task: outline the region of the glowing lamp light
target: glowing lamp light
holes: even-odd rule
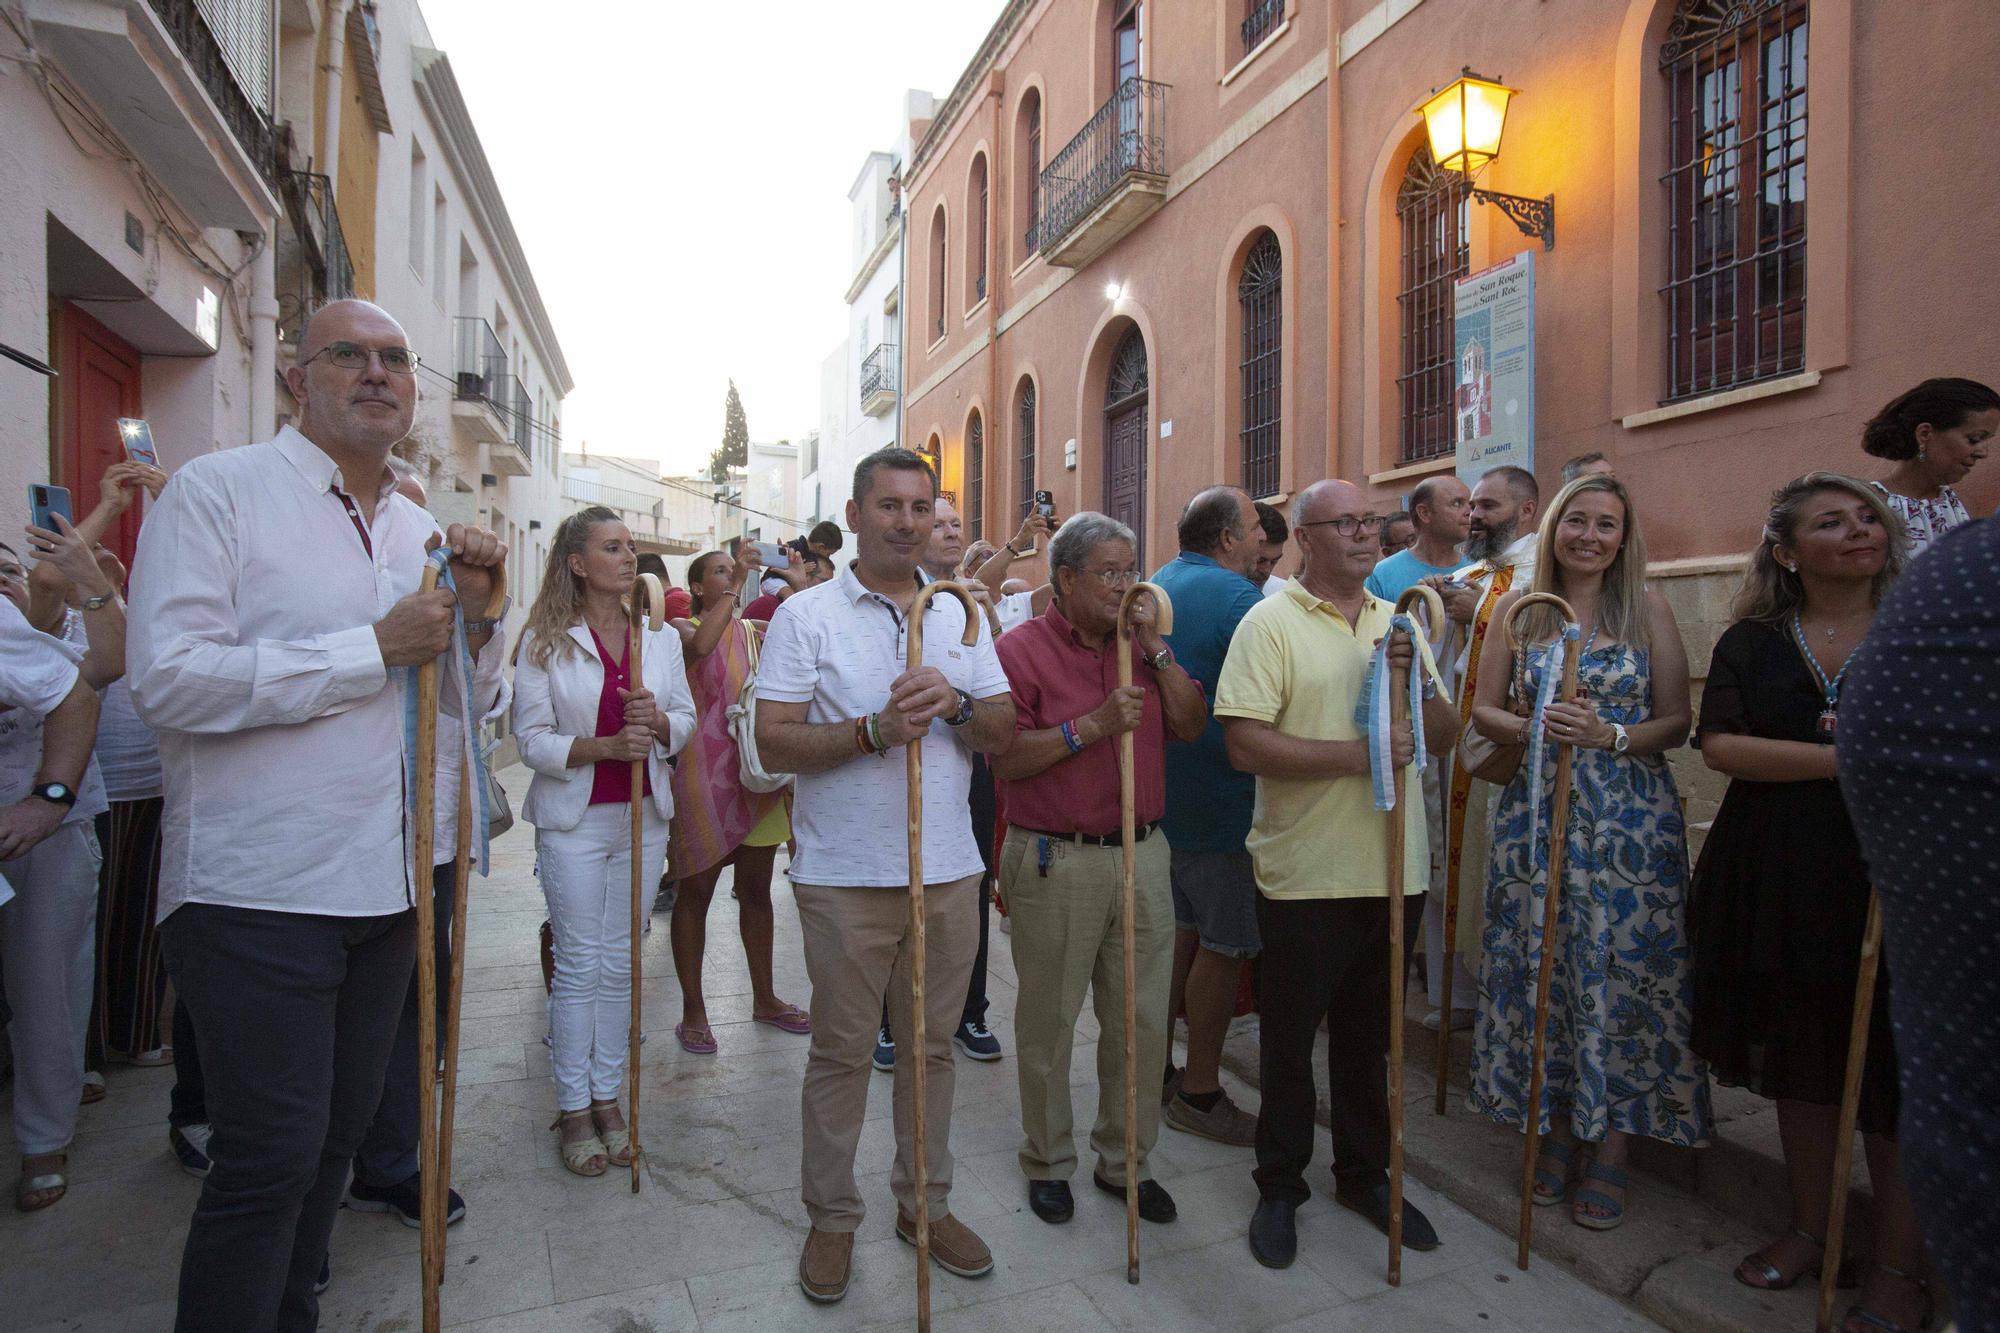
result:
[[[1518,90],[1473,74],[1467,66],[1460,77],[1427,100],[1417,111],[1424,119],[1434,162],[1445,171],[1471,175],[1498,157],[1509,103]]]
[[[1124,292],[1123,284],[1113,281],[1105,284],[1104,293],[1106,299],[1114,302],[1122,299]]]

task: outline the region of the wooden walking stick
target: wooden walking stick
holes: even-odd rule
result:
[[[439,1287],[443,1270],[443,1209],[431,1207],[427,1197],[437,1178],[438,1131],[435,1076],[438,1037],[436,1007],[435,926],[432,881],[436,795],[436,759],[439,682],[437,658],[431,658],[417,666],[416,735],[412,884],[417,926],[418,1039],[419,1159],[426,1193],[420,1221],[421,1304],[423,1333],[436,1333],[441,1326]],[[436,589],[440,568],[427,559],[420,578],[420,592]]]
[[[1404,1151],[1404,1043],[1403,1024],[1406,961],[1404,936],[1406,773],[1400,765],[1393,770],[1394,803],[1387,813],[1387,884],[1389,972],[1389,1050],[1388,1099],[1390,1135],[1389,1185],[1390,1189],[1387,1278],[1389,1286],[1400,1286],[1403,1224]],[[1444,623],[1443,602],[1436,592],[1420,583],[1406,591],[1395,605],[1396,614],[1404,614],[1421,602],[1432,625]],[[1391,725],[1399,725],[1410,721],[1407,668],[1391,667],[1389,693]]]
[[[1124,1138],[1129,1284],[1138,1284],[1140,1277],[1137,1154],[1136,956],[1136,812],[1134,735],[1130,730],[1118,736],[1123,862],[1122,920],[1124,1053]],[[1138,595],[1150,595],[1156,608],[1156,631],[1163,635],[1172,632],[1173,614],[1170,596],[1154,583],[1139,581],[1123,593],[1117,617],[1118,679],[1121,689],[1133,685],[1131,612]]]
[[[1555,786],[1551,822],[1551,841],[1546,878],[1532,1045],[1530,1089],[1524,1111],[1525,1136],[1520,1207],[1517,1231],[1517,1268],[1528,1270],[1532,1224],[1534,1167],[1538,1152],[1542,1100],[1546,1071],[1546,1045],[1553,966],[1562,889],[1571,783],[1572,746],[1552,741],[1556,745]],[[1561,598],[1549,593],[1530,593],[1520,598],[1511,609],[1505,627],[1509,650],[1517,655],[1525,650],[1516,630],[1522,610],[1539,604],[1556,608],[1565,626],[1574,623],[1574,610]],[[1575,692],[1579,646],[1573,645],[1564,653],[1563,674],[1557,698],[1567,701]],[[1531,801],[1540,801],[1540,791],[1529,792]]]
[[[1440,832],[1445,844],[1435,852],[1446,871],[1441,915],[1442,958],[1429,960],[1427,966],[1438,967],[1442,973],[1435,1070],[1434,1115],[1446,1115],[1451,1048],[1454,981],[1457,964],[1456,940],[1461,880],[1451,855],[1453,766],[1462,761],[1455,746],[1450,755],[1438,761],[1441,765],[1439,780],[1441,804]],[[1437,661],[1444,662],[1455,660],[1456,642],[1453,623],[1445,619]],[[1473,690],[1472,679],[1461,682],[1462,702]],[[1469,717],[1469,706],[1461,712],[1461,719]]]
[[[1825,1240],[1816,1324],[1817,1333],[1829,1333],[1832,1323],[1842,1254],[1853,1145],[1865,1059],[1868,1048],[1880,958],[1881,924],[1879,894],[1871,889],[1863,933],[1834,1158],[1831,1197]]]
[[[630,921],[631,981],[628,1056],[630,1167],[630,1191],[639,1192],[642,1154],[639,1138],[642,950],[643,810],[646,761],[642,759],[630,762]],[[649,573],[638,574],[629,601],[628,657],[630,686],[634,690],[643,688],[642,659],[644,631],[660,632],[664,625],[664,590],[658,577]]]
[[[926,923],[922,861],[923,798],[922,777],[922,733],[906,744],[907,825],[911,967],[912,1108],[915,1206],[915,1241],[917,1252],[917,1318],[919,1333],[930,1333],[929,1231],[926,1129],[927,1062],[925,996]],[[966,613],[963,646],[976,646],[980,630],[980,611],[965,588],[954,581],[934,581],[922,585],[908,612],[907,667],[913,671],[923,666],[923,619],[931,599],[941,594],[955,596]]]
[[[441,1261],[445,1253],[449,1190],[453,1152],[458,1063],[472,839],[474,770],[468,757],[461,756],[456,830],[453,907],[449,940],[450,958],[446,996],[443,1048],[443,1087],[435,1171],[427,1160],[424,1164],[424,1218],[439,1217],[437,1249]],[[491,590],[483,619],[496,619],[504,609],[507,587],[504,565],[490,566]],[[475,729],[478,723],[471,700],[465,700],[465,726]]]

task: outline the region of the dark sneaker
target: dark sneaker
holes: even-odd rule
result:
[[[886,1024],[879,1031],[872,1061],[874,1069],[880,1072],[893,1072],[896,1059],[896,1046],[890,1030]]]
[[[996,1061],[1001,1058],[1002,1050],[1000,1044],[983,1022],[962,1022],[953,1034],[953,1043],[960,1052],[974,1060],[984,1062]]]
[[[1139,1183],[1137,1204],[1139,1216],[1146,1221],[1158,1224],[1172,1223],[1177,1217],[1177,1207],[1168,1192],[1155,1180],[1144,1180]],[[1093,1184],[1101,1191],[1117,1198],[1122,1204],[1126,1197],[1126,1186],[1109,1181],[1093,1172]]]
[[[1178,1094],[1167,1104],[1164,1119],[1170,1128],[1232,1146],[1252,1146],[1255,1141],[1256,1117],[1236,1106],[1225,1090],[1212,1108],[1202,1111],[1189,1102],[1184,1093]]]
[[[395,1185],[386,1187],[371,1187],[356,1179],[350,1183],[345,1205],[352,1211],[369,1213],[392,1212],[407,1226],[413,1228],[421,1228],[422,1184],[420,1172]],[[458,1223],[467,1215],[464,1198],[455,1189],[448,1189],[446,1220],[447,1226]]]
[[[330,1286],[331,1281],[330,1264],[330,1252],[327,1256],[323,1257],[322,1264],[314,1284],[314,1291],[315,1295],[323,1294]]]
[[[207,1150],[213,1133],[212,1126],[205,1121],[182,1126],[170,1127],[169,1139],[172,1150],[183,1170],[198,1179],[205,1178],[213,1165]]]
[[[1348,1192],[1335,1189],[1335,1202],[1361,1215],[1385,1234],[1390,1230],[1390,1187],[1386,1180],[1373,1186]],[[1402,1243],[1411,1250],[1428,1251],[1437,1249],[1441,1242],[1433,1226],[1425,1215],[1406,1198],[1402,1206]]]
[[[1169,1062],[1163,1076],[1161,1092],[1161,1104],[1163,1108],[1170,1105],[1181,1085],[1184,1075],[1184,1070],[1173,1065]]]
[[[1269,1268],[1280,1269],[1289,1267],[1296,1259],[1297,1241],[1295,1217],[1297,1205],[1289,1201],[1272,1198],[1260,1198],[1249,1226],[1248,1236],[1253,1255],[1259,1263]]]

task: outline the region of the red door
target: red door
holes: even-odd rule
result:
[[[110,330],[74,305],[64,304],[56,315],[57,412],[55,481],[71,490],[73,509],[79,520],[96,506],[100,480],[111,465],[125,459],[116,419],[141,416],[140,354]],[[140,522],[140,505],[134,504],[104,537],[104,543],[130,567]]]

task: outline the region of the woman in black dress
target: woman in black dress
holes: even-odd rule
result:
[[[1735,1277],[1754,1288],[1783,1289],[1818,1269],[1828,1211],[1838,1115],[1870,880],[1837,779],[1834,742],[1845,662],[1867,633],[1876,606],[1905,563],[1903,525],[1872,487],[1843,475],[1813,472],[1778,490],[1735,608],[1738,619],[1716,643],[1697,734],[1705,763],[1732,779],[1696,867],[1691,915],[1694,989],[1693,1046],[1720,1080],[1776,1100],[1792,1204],[1792,1229],[1741,1261]],[[1926,1292],[1905,1275],[1922,1269],[1922,1241],[1898,1163],[1895,1139],[1899,1100],[1885,973],[1876,992],[1859,1115],[1875,1198],[1874,1267],[1860,1306],[1886,1322],[1870,1325],[1850,1311],[1853,1328],[1915,1327],[1925,1312]]]

